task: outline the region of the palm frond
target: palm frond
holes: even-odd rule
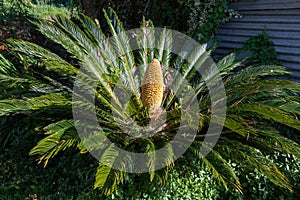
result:
[[[66,33],[58,27],[53,24],[53,23],[43,20],[35,20],[33,23],[38,27],[40,32],[48,38],[54,42],[55,42],[63,46],[67,51],[73,55],[78,59],[82,60],[86,56],[86,52],[79,46],[78,41],[74,41],[73,38],[67,37],[66,38]]]
[[[40,96],[27,99],[10,99],[0,100],[1,109],[0,112],[0,116],[2,116],[21,113],[28,114],[36,112],[41,112],[44,110],[57,108],[62,109],[62,108],[66,109],[71,106],[71,101],[62,94],[60,93],[51,93],[53,94],[48,94]]]
[[[107,38],[98,25],[94,23],[91,19],[84,15],[80,15],[79,17],[80,17],[81,26],[83,26],[83,30],[85,33],[85,35],[95,42],[97,49],[97,57],[99,57],[100,61],[103,60],[104,64],[108,65],[110,66],[106,68],[111,72],[114,72],[115,68],[117,68],[118,64],[117,59],[110,59],[113,58],[117,58],[117,56],[111,43],[107,42]]]
[[[219,182],[227,189],[229,184],[235,188],[238,192],[242,193],[242,188],[239,179],[232,168],[229,164],[222,156],[219,152],[212,149],[207,145],[204,144],[206,143],[199,142],[195,142],[191,148],[190,149],[193,154],[202,162]],[[208,148],[210,152],[209,153],[208,155],[204,156],[201,153],[200,148],[202,148],[202,145],[205,145],[205,148]]]
[[[261,130],[257,130],[256,134],[248,137],[250,138],[245,143],[255,147],[263,152],[267,152],[276,151],[288,153],[293,155],[299,159],[300,155],[300,148],[298,144],[283,136],[273,130],[274,131]]]
[[[276,107],[277,107],[282,110],[288,112],[292,114],[298,114],[299,116],[300,112],[300,103],[296,101],[296,96],[293,100],[291,97],[291,100],[287,102],[282,99],[283,100],[278,100],[277,103],[275,100],[270,102],[265,101],[264,103],[267,105],[273,106],[275,107],[274,103],[275,104],[276,103]]]
[[[288,189],[292,192],[292,187],[289,181],[286,177],[271,160],[264,155],[257,149],[253,147],[246,145],[243,144],[235,140],[236,141],[230,141],[229,139],[225,139],[221,142],[226,142],[226,146],[222,145],[219,151],[222,155],[231,159],[236,163],[240,164],[241,165],[245,168],[251,170],[255,169],[257,170],[262,174],[266,176],[275,184]]]
[[[10,47],[15,51],[20,52],[29,56],[33,56],[35,58],[41,59],[44,65],[45,63],[46,67],[47,72],[48,71],[52,71],[58,73],[59,75],[63,75],[74,76],[78,71],[79,70],[56,54],[36,44],[25,41],[19,40],[8,40]]]
[[[149,46],[150,38],[152,38],[153,40],[152,32],[149,32],[149,28],[153,28],[154,26],[151,20],[150,20],[146,22],[145,18],[144,16],[141,25],[141,30],[136,33],[134,33],[134,36],[136,39],[139,50],[140,48],[138,60],[140,65],[138,66],[137,71],[138,76],[136,77],[139,81],[141,83],[143,79],[143,76],[145,73],[147,66],[154,57],[153,49],[149,48],[154,46],[152,45]]]
[[[171,31],[165,28],[161,31],[160,35],[160,39],[156,42],[159,44],[155,45],[159,47],[158,52],[159,50],[157,59],[161,61],[163,65],[163,70],[164,74],[168,70],[170,63],[172,46],[173,46],[172,35]]]
[[[242,51],[244,52],[238,52],[230,53],[229,55],[225,56],[220,60],[216,64],[219,70],[221,76],[227,76],[227,75],[238,67],[240,67],[245,60],[251,56],[251,52],[246,52]]]
[[[104,152],[101,157],[95,178],[96,178],[94,185],[95,190],[96,188],[101,190],[103,194],[108,195],[109,195],[114,191],[116,186],[121,182],[122,182],[125,177],[125,173],[126,169],[130,164],[132,160],[127,156],[123,157],[125,156],[117,150],[114,144],[111,144]],[[118,169],[123,169],[123,171],[117,170]]]
[[[292,82],[287,80],[261,80],[250,84],[245,85],[241,85],[237,87],[233,88],[228,88],[227,90],[228,104],[230,105],[234,105],[238,104],[236,102],[240,103],[242,101],[250,102],[265,101],[265,102],[271,98],[276,98],[276,100],[272,100],[272,102],[274,102],[281,99],[286,99],[296,95],[289,93],[291,92],[295,93],[299,91],[299,87],[298,87],[297,83]]]
[[[258,103],[248,103],[250,104],[245,104],[236,106],[231,108],[231,112],[238,114],[246,112],[248,112],[247,115],[251,115],[249,112],[253,113],[253,116],[258,115],[264,118],[264,119],[271,120],[287,125],[291,127],[299,130],[300,128],[300,123],[298,119],[297,119],[289,113],[279,109],[266,105],[265,105]]]
[[[116,59],[120,60],[120,61],[122,65],[121,71],[126,75],[127,75],[129,80],[128,83],[132,91],[137,91],[137,87],[135,83],[133,75],[134,59],[133,53],[130,46],[130,40],[125,32],[124,28],[122,24],[118,18],[115,12],[111,9],[109,9],[109,13],[113,16],[111,17],[109,16],[105,10],[104,11],[104,15],[107,21],[112,34],[113,34],[113,41],[110,42],[117,46],[118,47],[114,49],[117,55]]]
[[[14,76],[19,73],[17,71],[17,70],[13,64],[9,61],[1,54],[0,55],[0,74],[5,75]]]
[[[155,153],[156,149],[155,144],[150,140],[148,140],[148,144],[146,150],[146,151],[148,154],[150,159],[149,160],[148,166],[149,166],[150,181],[153,181],[155,175],[156,167],[155,169],[155,164],[157,160],[157,157]]]
[[[39,160],[38,158],[39,163],[44,162],[44,166],[48,165],[48,161],[60,152],[70,147],[74,147],[79,143],[80,139],[75,130],[74,124],[74,120],[61,120],[61,121],[51,124],[44,128],[44,129],[49,136],[46,137],[38,142],[38,144],[30,151],[30,155],[40,155]]]
[[[256,132],[256,130],[252,127],[248,125],[242,117],[238,118],[239,117],[231,116],[227,115],[226,118],[224,125],[224,127],[228,128],[230,130],[234,133],[236,133],[242,136],[243,137],[247,138],[249,134],[255,134]]]
[[[226,83],[226,87],[232,89],[238,87],[243,84],[249,84],[254,82],[259,79],[264,77],[279,76],[290,74],[284,67],[280,66],[272,65],[269,66],[263,65],[259,66],[249,66],[241,70],[236,74],[232,76],[228,82]]]

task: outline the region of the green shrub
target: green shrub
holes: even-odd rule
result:
[[[254,36],[248,39],[245,44],[241,49],[235,50],[238,51],[242,50],[243,51],[248,50],[253,52],[253,54],[248,60],[249,64],[254,65],[279,65],[280,63],[277,57],[277,54],[274,47],[274,43],[271,41],[269,36],[266,30],[260,34],[256,36]]]
[[[205,43],[214,38],[217,29],[221,23],[229,22],[233,17],[237,18],[238,17],[242,17],[234,10],[228,7],[228,0],[188,0],[187,4],[190,10],[188,22],[188,29],[187,33],[192,36],[194,36],[201,43]]]
[[[38,18],[46,18],[50,16],[55,16],[57,15],[64,16],[68,17],[71,16],[71,10],[68,9],[62,5],[43,4],[40,3],[38,4],[33,4],[32,7],[31,12],[30,10],[31,15],[32,15]]]
[[[1,12],[0,17],[0,19],[12,19],[24,17],[33,17],[44,18],[57,15],[70,16],[72,11],[75,9],[71,1],[66,2],[62,3],[64,2],[58,0],[46,1],[42,1],[20,0],[13,0],[11,1],[7,0],[3,0],[3,1],[0,5]]]
[[[239,17],[238,13],[228,7],[228,0],[215,0],[211,1],[207,0],[190,0],[186,1],[180,0],[171,1],[151,0],[136,1],[130,0],[123,1],[119,0],[98,1],[92,0],[88,1],[89,4],[82,0],[74,0],[75,3],[81,7],[85,14],[93,18],[97,17],[101,21],[100,25],[105,24],[104,18],[101,10],[111,7],[119,14],[120,20],[124,22],[124,26],[129,29],[132,28],[136,28],[140,26],[140,20],[144,15],[147,19],[151,19],[157,27],[166,27],[183,32],[191,36],[195,36],[201,43],[207,42],[213,35],[220,23],[229,21],[233,17]]]
[[[26,0],[2,0],[2,2],[0,4],[1,13],[0,14],[0,19],[5,19],[14,18],[18,17],[25,16],[29,15],[31,7],[31,5],[30,1]]]
[[[74,0],[31,0],[33,4],[44,4],[51,5],[60,6],[64,6],[69,8],[72,7],[73,3],[71,2]]]

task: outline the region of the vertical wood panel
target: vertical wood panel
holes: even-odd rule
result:
[[[234,8],[243,16],[241,19],[234,19],[228,23],[220,26],[217,32],[217,37],[221,42],[215,53],[215,57],[218,58],[228,53],[233,49],[242,47],[246,40],[253,36],[257,35],[263,32],[265,28],[266,28],[271,40],[274,42],[276,51],[283,66],[287,67],[288,70],[292,72],[295,80],[300,82],[300,0],[288,0],[284,1],[280,0],[240,0],[230,5]]]

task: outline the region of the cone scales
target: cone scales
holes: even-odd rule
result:
[[[158,109],[161,105],[163,98],[163,87],[164,87],[162,71],[160,64],[160,63],[157,59],[153,59],[149,65],[147,67],[142,84],[142,101],[144,105],[144,106],[149,107],[151,111],[152,110]]]

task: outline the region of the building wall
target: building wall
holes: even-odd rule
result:
[[[216,57],[226,54],[232,49],[241,47],[251,36],[255,36],[261,33],[266,29],[272,41],[274,42],[276,51],[283,66],[293,73],[293,76],[296,81],[300,82],[300,0],[238,0],[238,2],[232,3],[231,7],[238,11],[243,17],[240,19],[234,19],[229,23],[222,25],[217,32],[217,38],[221,41],[220,45],[216,51]]]

